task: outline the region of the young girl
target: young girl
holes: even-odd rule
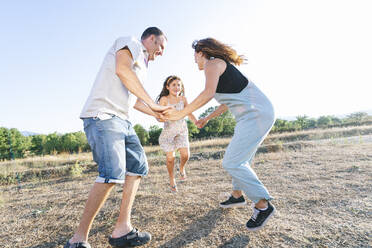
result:
[[[166,162],[169,175],[170,185],[171,192],[177,192],[177,188],[174,174],[175,152],[177,149],[180,153],[180,180],[186,180],[185,166],[189,158],[189,152],[188,129],[185,119],[181,119],[176,121],[167,121],[164,123],[164,127],[159,138],[160,147],[166,152]],[[182,110],[188,104],[186,98],[183,84],[180,78],[176,76],[168,76],[163,84],[163,88],[156,101],[161,105],[166,106],[170,105],[178,110]],[[188,116],[190,120],[196,124],[197,120],[191,112]]]

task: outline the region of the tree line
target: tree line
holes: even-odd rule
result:
[[[14,128],[8,129],[0,126],[0,160],[7,160],[37,155],[39,156],[63,153],[77,153],[90,151],[90,147],[88,143],[85,135],[83,131],[63,134],[54,133],[46,135],[42,134],[29,136],[23,136],[21,132]],[[372,117],[364,112],[355,112],[343,118],[339,118],[334,116],[321,116],[318,118],[311,118],[307,116],[297,116],[295,120],[291,120],[277,119],[270,133],[288,132],[318,128],[342,127],[372,124]],[[189,131],[189,136],[190,140],[197,140],[216,137],[229,137],[233,135],[236,122],[231,112],[227,111],[221,115],[209,121],[202,129],[198,129],[191,121],[187,120],[187,124]],[[138,123],[134,127],[142,145],[158,145],[158,141],[162,128],[156,125],[151,126],[148,131]],[[198,117],[203,118],[213,112],[218,107],[210,107]]]

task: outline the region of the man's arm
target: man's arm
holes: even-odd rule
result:
[[[138,98],[137,99],[137,100],[134,106],[134,110],[135,109],[141,112],[155,117],[156,118],[160,118],[161,116],[161,114],[153,111],[145,104],[144,105],[143,101]]]
[[[167,107],[163,107],[159,105],[154,103],[154,102],[145,90],[143,86],[135,73],[132,68],[133,61],[131,53],[128,49],[120,49],[116,54],[116,74],[127,89],[136,96],[144,102],[148,107],[154,111],[160,112],[169,108]]]

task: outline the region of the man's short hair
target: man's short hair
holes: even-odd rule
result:
[[[146,29],[141,36],[141,40],[143,40],[147,38],[151,35],[153,35],[157,36],[157,37],[162,35],[163,36],[166,38],[164,34],[159,28],[155,27],[150,27]]]

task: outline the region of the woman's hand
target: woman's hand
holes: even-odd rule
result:
[[[209,120],[206,118],[201,118],[203,119],[199,119],[196,124],[196,126],[200,129],[204,127],[208,122]]]
[[[155,116],[154,116],[158,122],[166,122],[166,120],[164,116],[162,114],[158,113],[155,112]]]

